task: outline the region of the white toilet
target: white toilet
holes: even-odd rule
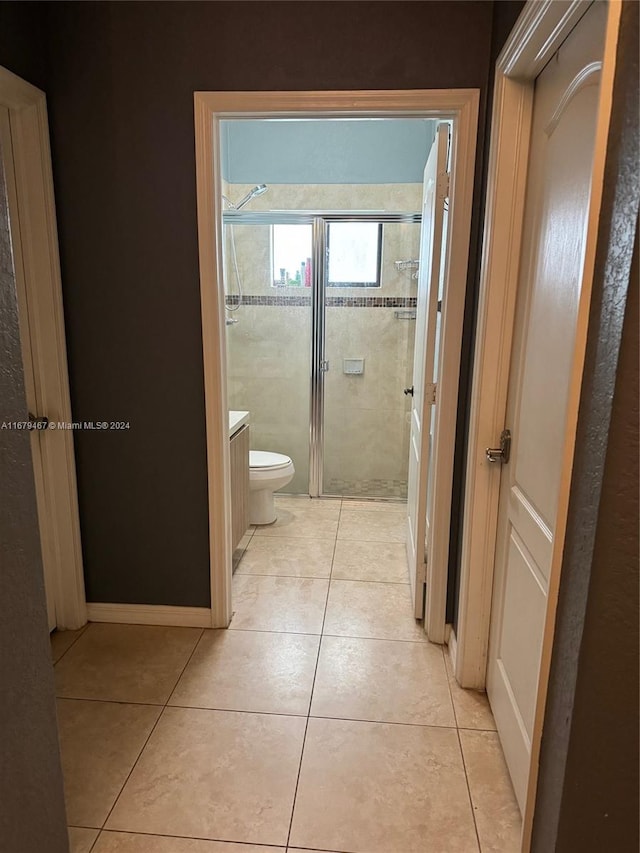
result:
[[[260,451],[250,451],[250,484],[249,521],[251,525],[264,525],[273,523],[277,517],[274,499],[274,492],[288,484],[292,479],[295,473],[294,464],[288,456],[279,453]]]

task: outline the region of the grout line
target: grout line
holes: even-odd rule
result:
[[[226,708],[191,705],[177,704],[175,705],[168,705],[166,709],[195,710],[208,712],[240,714],[245,714],[280,717],[285,717],[308,718],[307,712],[269,711],[235,708]]]
[[[349,851],[344,850],[340,852],[332,849],[315,847],[313,848],[309,848],[305,846],[301,847],[297,846],[298,847],[287,847],[286,849],[287,853],[294,853],[294,851],[302,851],[302,853],[305,853],[305,851],[309,851],[309,853],[349,853]]]
[[[286,631],[261,628],[262,629],[240,628],[234,628],[230,625],[228,629],[203,629],[206,630],[227,630],[253,632],[261,633],[292,634],[306,636],[324,636],[348,639],[358,639],[388,641],[408,643],[415,643],[425,645],[428,641],[425,633],[425,639],[418,639],[414,640],[395,637],[385,637],[365,635],[340,634],[328,633],[319,634],[311,632],[293,631],[292,630]]]
[[[124,790],[140,759],[159,723],[178,682],[181,678],[190,662],[204,634],[205,629],[201,629],[200,635],[177,678],[174,687],[167,700],[164,704],[142,747],[129,772],[102,825],[102,829],[104,829]]]
[[[174,686],[164,704],[165,709],[168,705],[176,690],[178,685],[188,666],[204,638],[205,632],[206,629],[202,629],[201,634],[194,646],[191,653],[176,680]]]
[[[481,843],[476,818],[476,813],[474,807],[469,778],[467,770],[465,757],[460,736],[460,730],[456,727],[456,733],[460,751],[465,779],[467,788],[471,813],[478,845],[478,851],[481,851]]]
[[[338,524],[336,528],[329,580],[327,588],[321,630],[315,667],[309,699],[308,709],[297,776],[292,805],[286,845],[288,850],[290,844],[294,817],[303,760],[309,723],[311,718],[311,710],[318,669],[327,610],[331,584],[331,579],[337,544],[337,537],[342,511],[342,501],[341,501],[338,516]]]
[[[441,646],[440,648],[443,659],[443,664],[445,668],[445,672],[447,680],[447,686],[449,693],[450,699],[453,709],[456,728],[459,728],[458,716],[455,702],[453,696],[453,692],[451,686],[450,675],[448,670],[446,657],[445,646]]]
[[[342,722],[349,722],[382,725],[399,726],[425,729],[452,730],[456,729],[456,725],[448,725],[433,723],[416,723],[386,720],[357,718],[337,716],[279,711],[264,711],[248,709],[211,707],[190,705],[168,705],[169,709],[176,708],[182,710],[195,710],[207,712],[257,715],[264,716],[304,718],[308,720],[313,719]],[[311,693],[310,704],[313,699]]]
[[[445,647],[442,645],[441,650],[450,698],[453,707],[454,717],[456,725],[456,734],[459,747],[468,795],[471,813],[478,846],[478,851],[482,851],[480,840],[470,786],[462,744],[460,736],[460,729],[457,712],[447,666]]]
[[[165,703],[144,702],[133,700],[112,699],[74,696],[66,696],[56,695],[57,700],[114,704],[133,705],[143,707],[160,708],[165,708]]]
[[[144,831],[115,829],[101,829],[97,841],[103,832],[108,832],[117,833],[125,835],[139,835],[151,838],[161,838],[182,839],[192,841],[202,841],[221,844],[243,845],[247,847],[247,853],[256,848],[255,842],[238,841],[226,839],[219,839],[202,836],[187,836],[177,835],[170,833],[153,833]],[[270,844],[266,846],[286,852],[286,845],[276,844]],[[96,827],[87,827],[91,829]],[[332,851],[327,852],[332,853]]]
[[[423,729],[434,729],[450,731],[457,730],[455,725],[448,725],[433,723],[416,723],[386,720],[369,719],[335,716],[330,716],[326,715],[311,715],[309,719],[319,719],[328,721],[347,722],[381,725],[398,726]]]
[[[469,726],[462,726],[458,725],[459,731],[472,732],[480,732],[496,734],[497,736],[497,729],[490,729],[479,727],[474,728]]]
[[[328,580],[331,575],[302,575],[282,574],[270,572],[260,572],[262,573],[245,571],[246,572],[237,572],[238,576],[261,577],[277,577],[304,580]]]
[[[214,630],[224,630],[249,632],[283,634],[292,634],[304,636],[322,636],[317,632],[300,631],[286,630],[288,631],[262,628],[235,628],[231,625],[225,629],[211,629]]]
[[[332,633],[322,634],[324,636],[347,639],[353,639],[374,640],[398,642],[425,645],[429,642],[425,635],[425,639],[418,639],[414,640],[395,637],[382,637],[366,635],[336,634]]]
[[[344,581],[350,583],[380,584],[382,584],[397,586],[410,586],[409,581],[394,581],[372,580],[366,580],[359,578],[351,578],[337,577],[333,578],[331,575],[331,580],[335,582],[338,581]]]
[[[52,666],[55,667],[63,658],[70,650],[80,639],[89,628],[90,623],[88,622],[80,629],[78,629],[80,633],[58,658],[54,662],[52,659]]]
[[[254,572],[246,571],[244,572],[237,572],[238,576],[263,577],[277,577],[301,580],[327,580],[331,579],[332,575],[301,575],[283,574],[275,572]],[[398,586],[409,586],[409,581],[365,580],[361,578],[353,578],[337,577],[332,580],[358,583],[379,584],[386,584]]]

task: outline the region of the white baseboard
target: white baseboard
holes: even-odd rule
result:
[[[87,602],[87,619],[91,622],[188,627],[210,628],[212,624],[212,617],[210,608],[152,605],[97,603]]]

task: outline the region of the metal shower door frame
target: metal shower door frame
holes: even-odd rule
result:
[[[328,271],[328,228],[331,223],[340,222],[373,222],[382,224],[391,223],[408,223],[421,224],[421,212],[357,211],[345,212],[329,212],[317,214],[313,221],[313,255],[314,263],[312,283],[312,324],[310,377],[311,381],[310,398],[309,493],[310,497],[325,497],[323,480],[324,472],[324,418],[326,362],[326,302]]]
[[[421,212],[357,211],[243,211],[226,210],[223,215],[223,221],[227,224],[310,224],[312,228],[312,255],[313,261],[311,289],[311,337],[310,360],[309,472],[308,491],[310,497],[325,497],[323,485],[324,457],[324,413],[325,391],[326,299],[328,268],[328,227],[333,222],[373,222],[383,224],[421,224]]]

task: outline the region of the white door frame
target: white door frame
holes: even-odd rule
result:
[[[528,0],[496,64],[489,170],[471,405],[465,495],[458,626],[455,641],[455,675],[461,686],[480,689],[485,687],[500,483],[500,467],[487,464],[484,451],[487,446],[496,446],[505,421],[512,338],[520,258],[535,79],[591,4],[588,0],[544,2]],[[568,405],[557,522],[552,561],[534,727],[528,795],[524,819],[523,849],[528,849],[541,732],[549,671],[573,459],[580,388],[582,377],[613,84],[621,3],[613,0],[609,6],[602,73],[584,267]]]
[[[198,226],[207,440],[212,627],[227,627],[231,618],[231,581],[232,575],[228,417],[227,409],[224,289],[222,271],[222,222],[218,123],[222,119],[265,118],[278,116],[307,117],[363,116],[414,117],[455,119],[457,132],[451,159],[455,167],[452,171],[449,250],[449,286],[443,309],[450,332],[449,355],[441,370],[439,430],[450,437],[450,447],[435,448],[441,454],[443,468],[453,469],[453,446],[457,408],[460,346],[452,346],[455,335],[461,336],[467,273],[479,97],[478,89],[436,90],[276,92],[194,92]],[[446,600],[447,562],[431,577],[431,591],[425,625],[444,637]]]
[[[9,109],[13,148],[30,340],[34,368],[37,415],[46,415],[51,422],[72,423],[57,233],[46,100],[43,92],[0,66],[0,105]],[[43,563],[52,584],[57,626],[64,629],[77,629],[86,623],[86,605],[82,558],[73,436],[71,429],[48,429],[40,435],[44,480],[35,479]]]

